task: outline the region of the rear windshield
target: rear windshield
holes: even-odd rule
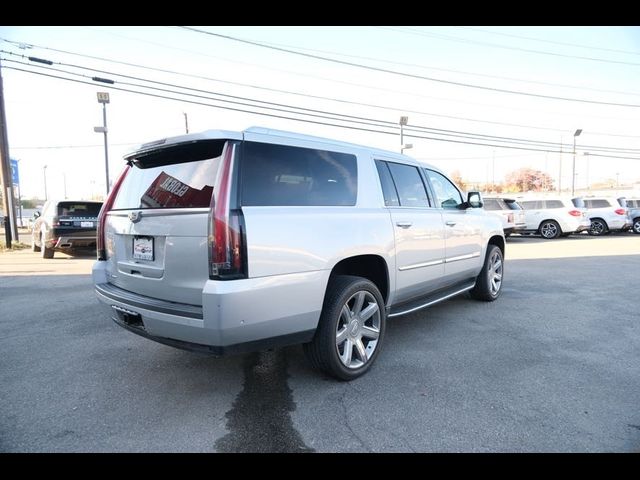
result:
[[[581,198],[573,198],[572,201],[574,207],[579,208],[586,208],[584,200]]]
[[[242,157],[241,174],[242,204],[246,206],[342,206],[355,205],[357,190],[357,164],[355,155],[323,150],[253,142],[244,142]]]
[[[59,202],[58,205],[57,216],[97,217],[102,206],[102,203],[96,202]]]
[[[510,199],[506,199],[504,200],[509,209],[514,210],[522,210],[522,208],[518,202],[514,200]]]
[[[183,146],[164,149],[156,154],[152,154],[136,160],[124,180],[119,190],[113,206],[113,210],[124,209],[200,208],[210,206],[213,188],[221,158],[222,142],[199,142],[188,147]]]

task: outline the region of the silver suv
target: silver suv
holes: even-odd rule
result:
[[[640,234],[640,199],[625,199],[625,204],[628,210],[628,217],[631,224],[631,230],[636,234]]]
[[[99,216],[98,259],[93,268],[95,291],[115,322],[132,332],[172,346],[219,355],[301,343],[312,364],[332,376],[348,381],[366,372],[381,350],[387,319],[415,311],[464,292],[479,300],[493,301],[501,294],[505,242],[500,221],[483,211],[479,192],[470,192],[466,198],[443,173],[403,155],[332,140],[254,127],[243,132],[210,131],[151,142],[125,157],[127,163]]]

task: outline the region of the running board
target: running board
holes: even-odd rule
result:
[[[394,308],[392,307],[390,312],[387,316],[387,318],[392,318],[414,312],[453,297],[472,289],[475,285],[475,278],[470,281],[461,284],[457,284],[452,287],[442,290],[440,290],[430,295],[399,305]]]

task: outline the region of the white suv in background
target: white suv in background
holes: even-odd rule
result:
[[[506,238],[513,233],[518,233],[526,228],[526,224],[524,212],[518,203],[513,199],[508,199],[496,197],[489,197],[483,196],[484,209],[500,218],[503,223],[503,230]]]
[[[631,226],[631,222],[628,217],[628,211],[623,199],[617,199],[613,197],[592,197],[588,198],[584,198],[585,205],[588,210],[587,213],[591,223],[589,234],[596,236],[606,234],[612,231],[627,231]]]
[[[539,233],[543,238],[553,239],[589,230],[591,223],[587,215],[582,198],[549,197],[545,198],[529,198],[518,201],[524,210],[526,225],[525,231],[532,233]]]

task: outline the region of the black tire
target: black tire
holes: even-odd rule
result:
[[[40,252],[41,248],[37,245],[35,241],[36,235],[35,233],[32,233],[31,248],[32,252]]]
[[[355,276],[340,275],[331,278],[326,292],[322,311],[316,332],[312,341],[303,345],[304,352],[312,366],[340,380],[352,380],[362,375],[368,371],[380,352],[386,327],[386,312],[383,298],[375,284],[367,279]],[[378,333],[377,339],[369,338],[367,333],[367,339],[359,338],[359,344],[367,359],[363,361],[361,351],[357,346],[356,330],[362,335],[363,326],[372,331],[377,327]],[[375,302],[378,310],[364,320],[356,314],[363,312]],[[351,317],[351,323],[345,324],[345,316],[342,309],[346,306],[350,316],[355,309],[356,315]],[[340,326],[346,341],[338,343],[339,330]],[[353,356],[357,357],[351,366],[345,366],[343,355],[350,364]],[[359,310],[356,304],[360,295],[363,299]],[[348,345],[350,354],[345,354]],[[364,301],[369,301],[365,308]]]
[[[603,219],[597,218],[592,218],[591,221],[591,225],[588,232],[590,236],[600,236],[609,233],[608,225]]]
[[[487,249],[483,267],[476,280],[476,284],[473,289],[469,292],[471,297],[477,300],[486,301],[490,302],[496,300],[499,296],[502,290],[502,283],[504,268],[504,257],[502,251],[498,246],[490,244]]]
[[[553,220],[545,220],[540,224],[539,229],[540,234],[543,238],[548,239],[555,239],[559,237],[563,233],[558,223]]]
[[[632,226],[631,230],[636,234],[640,234],[640,217],[633,219]]]
[[[42,258],[49,259],[53,258],[54,256],[54,249],[46,247],[44,239],[44,234],[41,234],[40,239],[41,250],[41,254]]]

